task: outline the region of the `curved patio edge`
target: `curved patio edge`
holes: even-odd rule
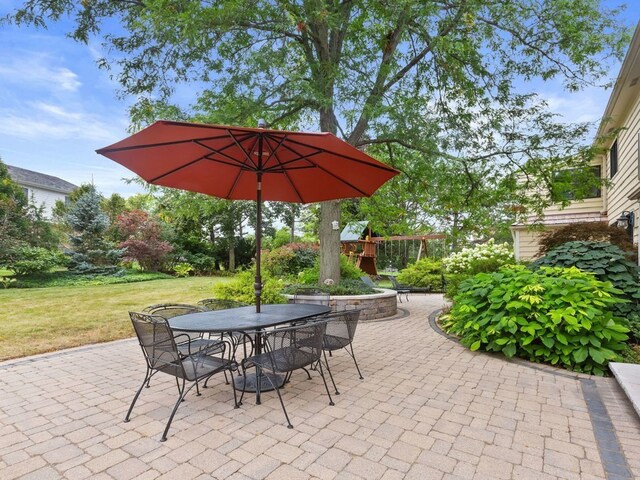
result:
[[[330,298],[330,306],[335,311],[341,311],[361,309],[359,321],[375,320],[395,316],[398,310],[397,305],[397,293],[395,290],[376,288],[379,293],[363,295],[332,295]],[[296,300],[302,303],[317,303],[317,298],[311,295],[307,296],[302,295],[298,295]],[[293,295],[285,295],[289,302],[293,303]]]

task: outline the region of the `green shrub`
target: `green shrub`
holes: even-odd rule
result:
[[[623,300],[616,296],[621,292],[608,283],[597,280],[593,275],[574,268],[543,267],[534,271],[521,266],[504,267],[495,273],[481,273],[462,283],[451,312],[443,320],[443,327],[449,332],[459,336],[462,344],[473,350],[480,349],[504,353],[507,357],[517,356],[536,362],[548,363],[583,372],[604,375],[608,361],[619,359],[618,353],[624,349],[628,330],[611,311],[611,306]]]
[[[348,257],[344,255],[340,255],[340,267],[341,281],[350,279],[359,280],[361,276],[365,275],[365,273],[349,261]],[[313,267],[304,270],[298,274],[298,281],[303,284],[310,285],[317,285],[319,281],[319,257]]]
[[[443,267],[442,261],[435,260],[424,258],[407,267],[400,272],[397,277],[398,282],[418,287],[431,287],[432,291],[439,292],[443,289],[442,281]]]
[[[463,273],[465,274],[445,274],[445,282],[444,293],[446,298],[453,299],[458,293],[460,284],[464,281],[472,277],[474,274]]]
[[[66,261],[66,257],[62,252],[39,247],[19,247],[12,251],[8,257],[2,264],[14,272],[16,276],[24,276],[47,272],[56,267],[65,265]]]
[[[119,284],[173,278],[167,274],[155,272],[144,272],[137,270],[130,270],[122,269],[114,274],[79,274],[76,272],[62,271],[64,272],[50,272],[19,278],[17,282],[14,286],[17,288],[34,288],[57,287],[96,285]]]
[[[640,268],[634,263],[629,261],[624,251],[612,244],[603,242],[576,241],[566,243],[554,248],[543,257],[531,263],[530,268],[536,269],[542,266],[576,267],[583,271],[593,272],[598,280],[611,282],[613,286],[623,292],[620,296],[628,300],[611,306],[615,316],[630,319],[632,315],[640,316]],[[640,338],[634,335],[635,340],[640,342]]]
[[[314,244],[297,243],[295,244],[288,244],[265,253],[262,257],[262,266],[265,272],[272,276],[280,278],[284,278],[298,275],[303,270],[313,267],[319,256],[319,246]]]
[[[188,263],[180,263],[173,266],[173,269],[177,277],[187,277],[193,270],[194,272],[194,267]]]
[[[255,278],[255,270],[246,270],[237,274],[235,278],[228,282],[219,282],[214,284],[213,289],[215,298],[234,300],[240,301],[249,304],[255,304],[255,298],[254,284]],[[263,286],[261,296],[261,302],[265,304],[270,304],[287,303],[286,299],[282,294],[284,284],[282,280],[273,278],[267,275],[262,275]]]

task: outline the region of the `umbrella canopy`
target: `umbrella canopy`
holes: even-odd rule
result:
[[[260,274],[261,222],[261,204],[263,200],[308,203],[347,198],[370,196],[383,184],[399,172],[373,158],[329,133],[296,132],[167,121],[159,121],[137,133],[96,152],[121,164],[152,184],[192,191],[227,199],[258,201],[256,271],[256,306],[259,312],[261,283]]]

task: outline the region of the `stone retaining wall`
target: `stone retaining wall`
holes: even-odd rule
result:
[[[330,305],[334,311],[340,311],[358,309],[362,310],[359,319],[361,321],[371,320],[393,316],[397,313],[397,296],[395,290],[381,289],[375,289],[381,293],[366,295],[338,296],[331,296]],[[316,303],[314,296],[298,296],[299,303]],[[289,303],[293,303],[293,296],[288,295]]]

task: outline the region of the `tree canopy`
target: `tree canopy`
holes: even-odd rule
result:
[[[467,227],[493,223],[492,217],[480,213],[501,211],[516,202],[539,211],[551,200],[543,193],[526,197],[521,192],[551,185],[554,170],[586,166],[594,151],[584,147],[586,126],[561,123],[536,94],[536,81],[559,79],[571,91],[596,83],[608,75],[608,59],[621,57],[629,37],[618,17],[620,9],[608,9],[595,0],[403,0],[399,1],[259,0],[145,0],[74,2],[70,0],[29,0],[8,18],[15,23],[42,26],[70,15],[76,20],[70,36],[85,43],[92,35],[101,35],[110,54],[99,62],[117,78],[124,94],[135,95],[138,100],[130,111],[134,129],[160,117],[249,125],[263,117],[271,127],[329,131],[383,159],[407,174],[392,184],[402,202],[384,203],[390,210],[415,201],[418,205],[409,221],[404,214],[396,216],[407,228],[424,223],[458,232]],[[331,229],[331,221],[340,219],[340,207],[333,201],[321,206],[320,236],[322,248],[320,280],[339,277],[338,232]],[[178,104],[173,94],[185,83],[194,91],[191,105]]]

